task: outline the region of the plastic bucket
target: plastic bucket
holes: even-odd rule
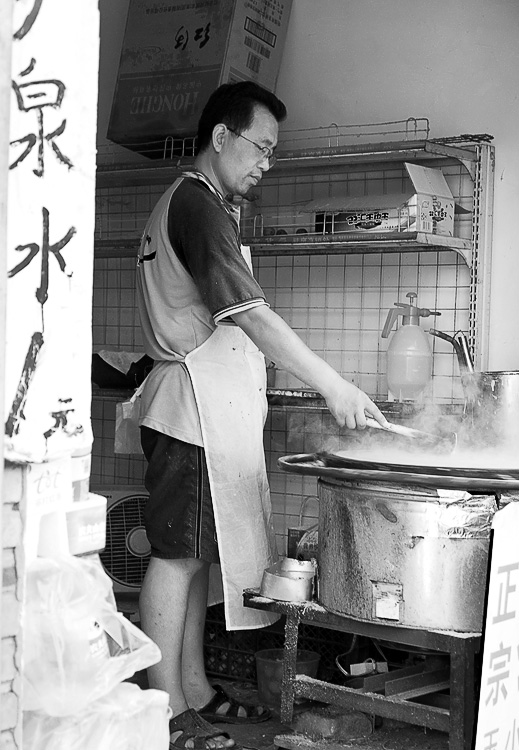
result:
[[[281,701],[281,688],[283,672],[283,649],[267,649],[256,652],[257,684],[260,703],[279,709]],[[320,659],[320,655],[314,651],[298,650],[296,658],[296,674],[303,674],[312,677],[316,677]],[[303,700],[296,697],[295,702]]]

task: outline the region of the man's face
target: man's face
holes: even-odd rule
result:
[[[224,142],[218,158],[218,175],[224,194],[230,194],[243,196],[260,181],[263,173],[269,169],[269,156],[277,144],[278,132],[278,123],[271,113],[264,107],[256,104],[252,125],[239,135],[228,129],[225,134]]]

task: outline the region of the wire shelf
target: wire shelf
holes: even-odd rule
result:
[[[421,117],[410,117],[404,120],[379,122],[373,123],[339,125],[335,123],[325,126],[304,129],[282,130],[279,137],[278,150],[300,150],[312,148],[323,148],[332,149],[346,147],[354,143],[371,143],[375,141],[409,141],[424,140],[429,137],[430,129],[429,119]]]

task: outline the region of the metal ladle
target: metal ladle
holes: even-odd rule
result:
[[[422,448],[436,452],[447,453],[452,453],[456,447],[457,443],[457,433],[453,432],[443,435],[434,434],[388,422],[384,425],[382,425],[374,419],[370,417],[366,417],[366,423],[368,427],[383,430],[411,440]]]

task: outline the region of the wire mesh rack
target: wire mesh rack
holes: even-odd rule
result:
[[[358,143],[371,143],[375,141],[402,141],[423,140],[428,138],[430,133],[430,124],[428,118],[413,116],[403,120],[387,121],[371,123],[351,124],[341,124],[333,123],[329,125],[312,128],[285,130],[280,131],[278,147],[279,152],[313,149],[327,149],[346,148]]]

